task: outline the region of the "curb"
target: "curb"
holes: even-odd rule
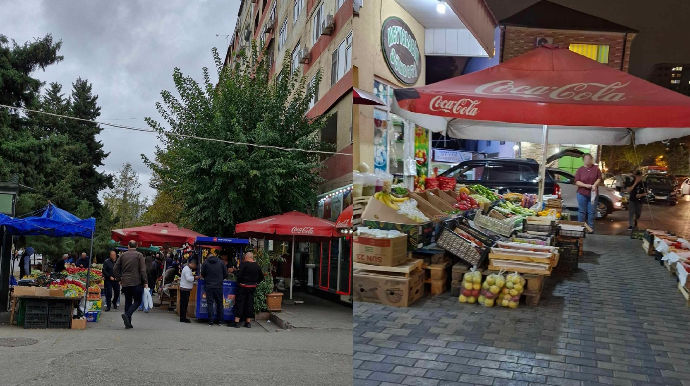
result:
[[[271,312],[269,320],[277,326],[281,328],[281,329],[288,330],[292,328],[293,326],[288,322],[280,318],[277,313],[273,312]]]

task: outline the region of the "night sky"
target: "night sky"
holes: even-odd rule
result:
[[[668,62],[690,63],[690,1],[683,0],[556,0],[552,2],[583,12],[609,20],[640,31],[633,41],[629,71],[633,75],[647,79],[654,64]],[[533,0],[486,0],[498,21],[512,15],[537,2]]]

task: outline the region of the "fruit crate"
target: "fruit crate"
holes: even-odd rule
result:
[[[523,225],[523,232],[535,232],[544,233],[550,235],[554,235],[558,232],[558,228],[554,220],[549,224],[540,224],[530,223],[526,220],[524,220]]]
[[[483,260],[486,255],[483,250],[478,250],[473,244],[461,236],[449,229],[444,229],[437,242],[437,245],[466,262],[472,265],[479,265]]]
[[[48,315],[49,311],[49,305],[48,301],[42,300],[27,299],[26,303],[25,310],[26,315]]]
[[[24,319],[24,329],[43,329],[47,328],[48,317],[47,313],[43,315],[25,314]]]
[[[580,231],[574,230],[569,230],[559,229],[558,235],[562,237],[573,238],[584,238],[586,234],[585,230]]]
[[[635,228],[633,228],[631,232],[630,238],[632,239],[636,239],[640,240],[645,239],[645,236],[646,230]]]

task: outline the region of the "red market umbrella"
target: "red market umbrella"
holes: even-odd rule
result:
[[[359,89],[357,88],[353,88],[353,104],[366,105],[372,105],[385,106],[385,103],[379,98],[373,94]]]
[[[111,238],[122,245],[133,239],[143,246],[162,245],[166,243],[173,247],[181,247],[185,243],[193,244],[197,236],[205,236],[201,234],[178,226],[172,223],[158,223],[154,224],[130,228],[111,230]]]
[[[306,241],[334,237],[338,237],[338,232],[336,229],[335,223],[307,215],[303,213],[293,211],[287,213],[268,217],[235,225],[235,237],[244,238],[252,237],[257,238],[288,239],[292,240],[291,280],[290,281],[290,299],[292,299],[292,285],[294,278],[294,267],[295,241]]]
[[[393,90],[397,102],[393,107],[393,112],[433,131],[446,131],[450,137],[484,140],[519,141],[550,143],[586,143],[604,145],[624,145],[630,143],[634,132],[634,142],[640,144],[690,135],[690,98],[607,66],[564,48],[544,45],[523,55],[484,70],[421,87]]]
[[[352,228],[353,224],[352,220],[353,216],[353,205],[350,205],[341,212],[336,221],[336,228],[340,229],[345,228]]]

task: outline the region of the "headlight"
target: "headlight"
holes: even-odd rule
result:
[[[622,205],[622,203],[621,202],[618,202],[614,203],[614,206],[617,207],[621,207]]]
[[[619,197],[619,198],[623,196],[619,193],[621,192],[616,191],[613,191],[613,194],[618,197]]]

